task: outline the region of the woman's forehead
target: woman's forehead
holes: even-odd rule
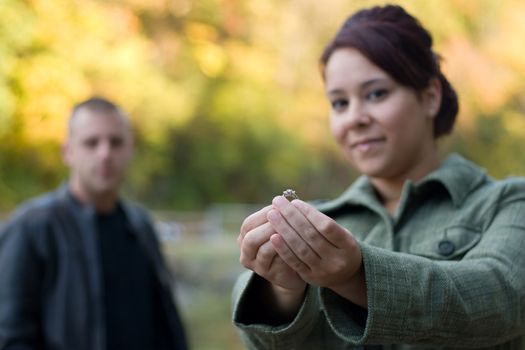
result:
[[[377,81],[390,80],[389,75],[384,71],[373,63],[356,49],[346,48],[335,50],[325,66],[325,74],[326,90],[329,91],[346,86],[362,87]]]

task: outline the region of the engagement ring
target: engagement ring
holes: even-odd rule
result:
[[[288,190],[283,191],[283,196],[289,200],[290,201],[294,200],[292,199],[297,199],[299,198],[294,190],[290,189],[286,189]]]

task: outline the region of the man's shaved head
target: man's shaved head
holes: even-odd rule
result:
[[[131,130],[131,126],[128,118],[124,112],[116,105],[110,101],[104,98],[100,97],[92,97],[88,99],[75,105],[70,116],[68,125],[68,129],[69,137],[71,137],[74,132],[75,127],[77,118],[82,112],[86,112],[99,115],[107,115],[118,116],[125,125]]]

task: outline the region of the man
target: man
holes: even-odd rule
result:
[[[92,98],[77,105],[72,112],[69,123],[68,138],[63,148],[64,159],[70,170],[70,180],[56,191],[44,195],[22,206],[0,232],[0,349],[114,350],[121,349],[159,350],[187,348],[183,327],[170,291],[170,275],[161,255],[150,219],[142,209],[119,198],[119,189],[133,152],[133,139],[130,124],[123,112],[111,102],[101,98]]]

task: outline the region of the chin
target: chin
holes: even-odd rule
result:
[[[361,171],[361,174],[367,176],[367,177],[377,179],[384,178],[384,173],[380,171]]]
[[[119,184],[116,184],[112,183],[110,184],[106,184],[95,186],[92,187],[93,192],[97,195],[107,195],[112,194],[117,192],[119,188]]]
[[[357,162],[353,164],[355,164],[355,168],[362,174],[371,177],[383,177],[386,173],[386,169],[389,167],[387,167],[381,162],[366,161],[364,162]]]

